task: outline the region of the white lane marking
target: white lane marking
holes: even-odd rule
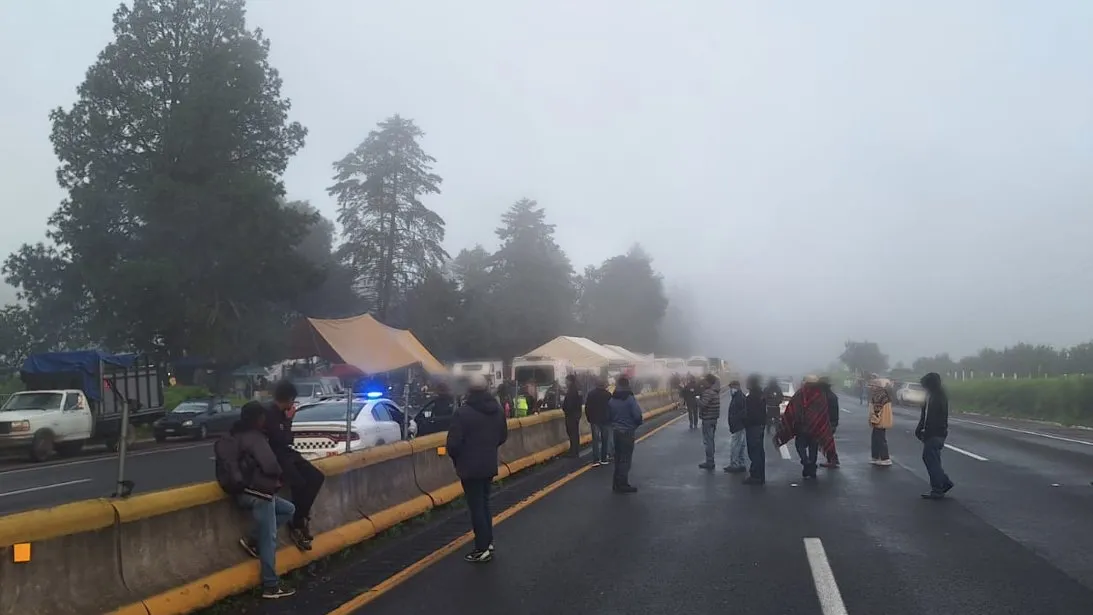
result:
[[[791,458],[789,448],[788,450],[788,445],[782,445],[779,450],[781,456],[784,460],[788,460]]]
[[[812,573],[814,583],[823,615],[848,615],[822,542],[819,538],[805,537],[804,542],[807,557]]]
[[[12,496],[39,491],[78,484],[86,483],[91,481],[91,479],[80,479],[53,484],[34,487],[0,493],[0,497],[5,497]]]
[[[979,461],[988,461],[987,458],[979,455],[957,447],[951,445],[947,443],[944,446],[949,449]]]
[[[849,410],[844,408],[840,408],[841,411],[848,414],[852,414],[853,413]]]
[[[964,419],[955,419],[954,417],[953,422],[972,424],[985,427],[1041,437],[1066,442],[1093,446],[1093,442],[1033,431],[1008,427],[986,423]]]
[[[12,474],[40,471],[47,471],[54,468],[71,467],[93,463],[108,462],[117,462],[117,454],[111,454],[105,456],[97,457],[90,459],[78,460],[60,463],[54,463],[41,465],[33,467],[7,470],[0,470],[0,476]],[[136,452],[131,453],[127,455],[127,459],[144,456],[189,450],[204,447],[212,447],[212,442],[206,443]]]

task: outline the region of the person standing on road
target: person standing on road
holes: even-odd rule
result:
[[[584,406],[587,419],[590,425],[592,436],[592,448],[593,466],[608,464],[613,450],[613,435],[609,409],[609,405],[612,395],[607,389],[606,381],[598,380],[595,386],[587,395]]]
[[[709,470],[715,469],[715,441],[716,429],[720,416],[720,387],[716,377],[708,373],[705,377],[706,387],[702,392],[698,404],[698,418],[700,419],[705,456],[705,461],[698,467]]]
[[[744,421],[747,456],[750,460],[750,469],[749,476],[745,479],[744,484],[765,485],[765,461],[764,438],[767,422],[767,404],[759,376],[753,375],[747,379],[748,394],[746,400],[746,412]]]
[[[776,429],[780,420],[781,410],[781,405],[785,400],[785,396],[776,378],[771,378],[764,392],[764,396],[766,407],[766,418],[768,427]]]
[[[793,439],[803,468],[802,475],[804,479],[815,479],[817,475],[817,458],[820,445],[830,439],[830,427],[825,394],[818,385],[818,378],[810,375],[805,380],[801,387],[790,399],[775,438],[775,445],[780,447]]]
[[[569,458],[575,458],[579,457],[580,439],[580,421],[582,410],[582,398],[576,377],[573,373],[566,376],[566,390],[562,404],[565,420],[566,432],[571,446],[565,456]]]
[[[282,470],[265,434],[266,409],[259,401],[249,401],[241,408],[240,419],[232,426],[229,437],[219,440],[214,449],[217,461],[217,478],[223,488],[234,495],[237,503],[242,509],[251,511],[254,521],[251,534],[240,539],[240,545],[251,556],[258,559],[263,599],[276,599],[294,595],[295,590],[283,585],[276,572],[277,534],[280,527],[292,519],[295,509],[292,503],[276,495],[281,486]]]
[[[690,429],[696,429],[698,425],[698,392],[696,383],[693,376],[689,376],[683,385],[680,393],[688,414]]]
[[[265,434],[282,470],[284,479],[289,487],[295,511],[290,527],[290,536],[295,545],[303,551],[311,551],[313,538],[309,527],[310,511],[325,480],[325,475],[292,447],[294,440],[292,422],[296,412],[297,388],[291,381],[282,380],[275,385],[273,402],[266,408]]]
[[[630,379],[625,376],[619,376],[616,381],[615,388],[608,405],[614,439],[615,457],[613,479],[613,491],[617,493],[635,493],[638,489],[629,483],[629,477],[635,445],[635,431],[643,422],[642,411],[630,388]]]
[[[470,563],[483,563],[491,560],[494,550],[492,517],[489,506],[489,497],[492,482],[498,471],[499,460],[498,449],[507,439],[508,432],[507,423],[499,403],[489,392],[487,380],[480,374],[474,374],[471,378],[468,392],[464,405],[456,410],[447,434],[446,447],[462,485],[470,515],[474,536],[474,549],[463,558]]]
[[[839,469],[839,460],[835,445],[834,437],[839,423],[840,415],[840,411],[838,395],[833,391],[830,380],[827,376],[819,378],[819,385],[824,392],[827,405],[831,436],[829,445],[825,446],[823,450],[826,462],[821,466],[830,469]]]
[[[734,380],[729,383],[730,397],[726,414],[730,433],[729,446],[729,464],[723,468],[726,473],[737,473],[746,472],[748,460],[745,451],[746,445],[745,422],[747,412],[745,395],[741,390],[739,381]]]
[[[885,388],[875,381],[870,384],[869,421],[871,428],[871,464],[879,466],[891,466],[892,462],[889,455],[889,449],[886,436],[887,430],[893,428],[893,415],[891,401]]]
[[[939,374],[932,372],[922,377],[920,382],[928,395],[922,407],[920,419],[916,428],[915,435],[923,444],[923,460],[930,477],[931,491],[921,496],[925,499],[941,499],[955,486],[942,467],[941,455],[948,433],[948,404],[947,395],[943,388]]]

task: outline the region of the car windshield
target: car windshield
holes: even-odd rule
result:
[[[63,398],[63,394],[59,393],[19,393],[11,396],[0,411],[39,410],[60,410]]]
[[[301,422],[315,422],[346,421],[346,415],[347,405],[345,401],[335,401],[322,403],[303,407],[298,410],[294,418],[294,424],[298,424]],[[352,418],[355,420],[360,413],[366,402],[353,402]]]
[[[545,366],[520,366],[515,368],[515,380],[519,383],[523,383],[534,382],[540,385],[552,383],[555,381],[554,370],[552,366],[547,365]]]
[[[794,387],[792,383],[787,381],[779,381],[778,384],[783,393],[787,395],[792,395],[794,392]]]
[[[197,401],[190,401],[179,404],[174,410],[173,408],[172,413],[185,414],[194,414],[204,412],[209,407],[207,402]]]
[[[925,390],[920,384],[916,384],[912,383],[907,385],[908,390],[919,392],[924,392]]]

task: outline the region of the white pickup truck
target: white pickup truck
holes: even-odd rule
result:
[[[81,390],[41,390],[19,392],[12,395],[0,409],[0,451],[22,450],[27,452],[31,459],[38,461],[46,459],[55,451],[62,455],[72,455],[78,453],[86,442],[93,438],[95,421],[87,399]]]

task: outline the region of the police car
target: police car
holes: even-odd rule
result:
[[[347,395],[300,406],[294,417],[292,426],[294,437],[293,448],[298,451],[306,458],[312,460],[345,453],[347,439],[351,452],[415,437],[417,430],[416,422],[410,419],[405,434],[403,428],[404,412],[397,404],[374,391],[361,395],[353,395],[351,408]],[[349,414],[347,431],[347,410]]]

